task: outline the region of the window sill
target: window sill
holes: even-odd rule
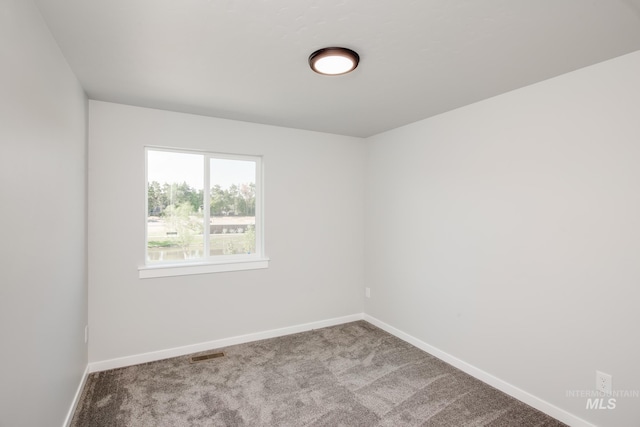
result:
[[[250,259],[216,262],[209,262],[182,264],[165,264],[149,266],[142,266],[138,268],[140,280],[141,279],[202,274],[259,269],[263,269],[268,268],[269,258],[263,258],[255,259]]]

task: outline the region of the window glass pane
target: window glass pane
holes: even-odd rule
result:
[[[210,159],[210,256],[245,254],[253,254],[256,250],[255,218],[256,206],[256,163],[252,161],[225,159]]]
[[[147,155],[148,205],[147,222],[147,263],[167,262],[198,259],[204,257],[203,224],[203,205],[204,159],[203,155],[195,154],[148,150]]]

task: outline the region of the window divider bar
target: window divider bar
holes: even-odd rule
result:
[[[210,259],[210,232],[211,228],[210,211],[210,191],[211,193],[210,185],[210,167],[211,165],[210,156],[206,155],[204,156],[204,175],[203,198],[203,227],[204,259]]]

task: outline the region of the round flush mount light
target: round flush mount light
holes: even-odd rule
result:
[[[354,51],[346,48],[338,47],[329,47],[327,48],[319,49],[310,55],[309,60],[309,64],[312,70],[320,74],[329,75],[340,75],[348,73],[352,71],[358,66],[359,60],[359,55]]]

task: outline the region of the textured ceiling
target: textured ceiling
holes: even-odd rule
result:
[[[570,71],[640,49],[640,0],[225,0],[35,0],[67,60],[92,99],[354,136],[369,136]],[[352,74],[331,77],[314,74],[308,67],[307,58],[316,48],[341,45],[359,52],[361,64]]]

